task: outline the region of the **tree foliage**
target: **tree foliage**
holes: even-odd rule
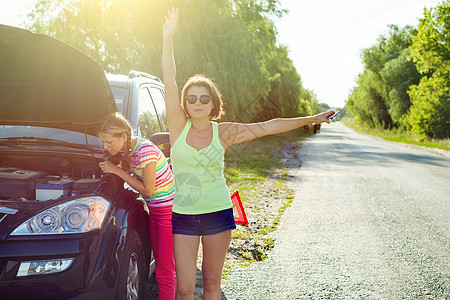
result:
[[[410,105],[410,99],[407,92],[410,85],[419,81],[420,77],[413,63],[408,60],[408,48],[412,43],[412,37],[416,31],[413,27],[409,26],[402,28],[394,25],[390,25],[388,34],[380,36],[374,45],[362,51],[362,60],[364,67],[364,71],[359,75],[356,86],[349,97],[347,103],[351,112],[356,115],[358,119],[370,126],[388,128],[401,125],[402,117],[407,111]]]
[[[197,73],[213,78],[220,88],[225,100],[226,120],[253,121],[282,116],[292,116],[298,111],[303,90],[300,77],[288,55],[287,48],[277,42],[277,32],[272,19],[281,17],[285,12],[277,0],[116,0],[39,0],[29,17],[31,30],[52,35],[76,47],[101,64],[107,72],[127,74],[131,69],[145,71],[161,77],[162,26],[168,10],[172,5],[180,8],[179,28],[174,41],[177,66],[177,81],[180,89],[189,77]]]
[[[407,26],[400,28],[394,25],[390,25],[388,34],[380,36],[374,45],[362,51],[363,72],[359,75],[354,88],[347,99],[347,105],[349,110],[359,122],[374,127],[382,127],[386,128],[401,127],[409,131],[421,134],[423,137],[440,138],[446,138],[450,136],[450,12],[450,2],[446,0],[434,8],[424,10],[424,16],[420,19],[418,28]]]
[[[407,125],[410,130],[425,136],[436,138],[446,138],[450,136],[450,1],[446,1],[439,6],[429,10],[425,10],[424,17],[420,21],[418,29],[418,34],[413,38],[414,42],[411,48],[411,56],[421,73],[426,75],[421,79],[419,84],[412,86],[409,93],[412,101],[412,106],[406,119]]]

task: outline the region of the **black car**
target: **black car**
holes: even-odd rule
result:
[[[116,176],[102,174],[97,164],[105,159],[97,133],[99,126],[106,115],[117,111],[116,101],[108,81],[101,67],[81,52],[62,42],[45,35],[35,34],[26,30],[0,25],[0,265],[0,299],[127,299],[141,299],[145,292],[145,282],[151,272],[151,251],[148,228],[148,208],[138,194],[125,186],[123,181]],[[133,113],[133,105],[116,93],[121,112],[125,106],[130,113],[127,117],[138,114]],[[153,119],[143,118],[143,124],[153,123]],[[164,118],[156,114],[157,121]],[[160,125],[160,132],[165,129]]]

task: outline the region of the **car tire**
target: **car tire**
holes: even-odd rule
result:
[[[137,300],[144,299],[145,295],[145,289],[148,270],[148,265],[146,261],[146,257],[141,240],[136,231],[132,230],[128,234],[121,261],[115,293],[115,300]]]

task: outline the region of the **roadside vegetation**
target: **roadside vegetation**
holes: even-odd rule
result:
[[[389,130],[381,127],[375,128],[370,127],[359,124],[349,117],[339,120],[346,125],[360,132],[371,135],[379,137],[390,141],[415,145],[420,146],[442,149],[445,150],[450,151],[450,138],[444,139],[439,139],[423,138],[421,135],[408,132],[401,129],[395,128]]]
[[[372,46],[361,51],[362,64],[364,68],[357,78],[355,86],[349,96],[346,104],[349,113],[354,116],[352,126],[390,139],[446,149],[450,133],[450,0],[443,0],[439,5],[429,9],[425,9],[417,27],[408,25],[402,28],[391,24],[387,33],[380,36]]]

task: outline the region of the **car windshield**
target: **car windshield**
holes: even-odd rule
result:
[[[32,126],[16,126],[0,125],[0,138],[18,138],[25,137],[29,138],[46,139],[50,139],[56,141],[58,141],[75,144],[86,145],[86,137],[89,147],[94,149],[101,150],[102,148],[99,138],[97,137],[73,131],[66,130],[53,128]]]

